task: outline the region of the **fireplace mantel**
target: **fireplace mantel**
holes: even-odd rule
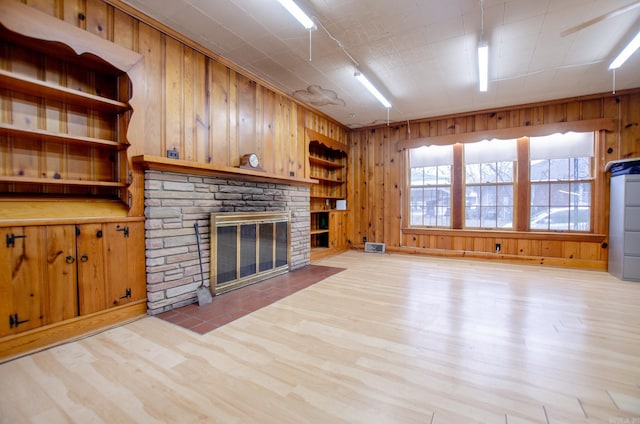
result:
[[[139,155],[132,158],[133,164],[143,167],[141,169],[184,174],[227,178],[232,177],[238,177],[252,181],[280,183],[309,186],[313,184],[317,184],[319,180],[296,177],[289,177],[258,171],[247,169],[198,163],[190,161],[147,155]]]

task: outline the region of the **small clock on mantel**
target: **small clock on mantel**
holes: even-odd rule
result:
[[[257,154],[253,153],[249,153],[241,156],[240,159],[240,163],[239,167],[241,168],[254,170],[261,171],[265,171],[261,167],[259,158]]]

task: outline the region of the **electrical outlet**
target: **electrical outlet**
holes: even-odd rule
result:
[[[167,150],[167,157],[170,158],[175,159],[179,159],[179,153],[176,148],[171,149],[173,150]]]
[[[500,243],[496,243],[495,245],[496,251],[496,253],[499,253],[501,250],[501,245]]]

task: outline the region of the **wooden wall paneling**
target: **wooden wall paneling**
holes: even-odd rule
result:
[[[600,243],[595,243],[579,242],[577,247],[578,257],[582,259],[590,260],[595,259],[602,261],[603,260],[607,260],[608,250],[601,247]]]
[[[299,106],[296,103],[296,135],[294,148],[293,157],[295,158],[291,163],[288,171],[293,172],[295,176],[304,176],[305,168],[308,164],[307,158],[308,152],[308,142],[304,125],[308,113],[304,108]],[[337,131],[331,131],[332,135]]]
[[[280,107],[279,109],[280,115],[278,119],[281,130],[278,134],[278,139],[277,148],[275,152],[276,154],[275,173],[283,173],[285,169],[285,165],[284,161],[288,158],[289,151],[288,147],[291,143],[294,137],[292,125],[291,126],[292,118],[292,110],[294,106],[283,96],[280,96],[279,101]],[[321,190],[320,194],[324,195],[327,193]]]
[[[265,169],[275,169],[276,165],[275,163],[276,157],[275,153],[276,147],[275,131],[276,125],[275,121],[276,109],[276,97],[275,93],[269,90],[263,89],[261,97],[262,99],[262,121],[260,125],[261,127],[262,141],[262,161],[264,164]],[[308,168],[301,172],[303,173],[297,172],[295,176],[304,177],[308,177]]]
[[[607,160],[605,161],[609,147],[606,145],[611,141],[607,141],[607,136],[605,131],[601,131],[596,134],[597,139],[594,166],[594,172],[596,179],[592,189],[593,193],[591,199],[593,207],[602,213],[592,216],[593,231],[597,233],[608,234],[609,222],[609,178],[604,170]]]
[[[58,11],[57,2],[52,2],[49,0],[26,0],[26,4],[50,15],[58,16]]]
[[[75,225],[56,225],[46,227],[46,235],[47,291],[46,301],[48,310],[46,324],[50,324],[72,318],[77,316],[78,310],[76,275],[76,260]]]
[[[618,121],[618,129],[614,132],[605,132],[604,149],[604,154],[602,157],[602,167],[609,161],[619,159],[621,154],[621,150],[622,136],[621,131],[622,125],[621,114],[621,110],[624,97],[612,97],[614,96],[601,99],[601,113],[604,117],[613,118]]]
[[[183,110],[183,105],[186,100],[183,84],[184,79],[183,66],[184,62],[183,57],[183,45],[171,37],[163,36],[163,49],[164,83],[161,90],[163,94],[164,138],[161,142],[161,156],[166,156],[166,151],[176,149],[179,153],[180,159],[186,159],[183,132],[184,119]]]
[[[238,158],[243,155],[252,152],[258,153],[261,158],[261,155],[258,149],[258,144],[256,138],[256,117],[257,106],[256,83],[247,77],[237,73],[238,122],[237,135],[238,133],[237,152]],[[234,155],[231,159],[235,159]]]
[[[576,121],[582,119],[582,102],[578,101],[573,101],[566,104],[566,113],[565,117],[566,121]]]
[[[403,159],[402,152],[398,152],[395,146],[400,136],[400,131],[392,133],[383,145],[383,151],[382,158],[384,165],[384,175],[385,207],[383,212],[384,234],[383,241],[392,247],[400,247],[400,242],[401,218],[403,205],[406,201],[402,195],[405,178],[403,178],[404,172]]]
[[[482,131],[489,130],[488,115],[489,114],[483,113],[479,113],[474,115],[473,114],[474,120],[474,131]]]
[[[204,55],[194,51],[194,82],[192,88],[194,98],[193,105],[193,141],[194,145],[193,150],[193,157],[196,162],[207,163],[211,163],[210,134],[210,87],[210,82],[209,69],[207,59]]]
[[[26,140],[18,140],[14,139],[12,151],[14,169],[11,174],[15,176],[23,176],[33,178],[38,177],[41,171],[40,168],[40,155],[35,155],[32,153],[40,150],[42,146],[38,141]]]
[[[263,124],[264,118],[264,100],[263,96],[265,91],[262,86],[254,82],[255,88],[254,87],[255,97],[255,106],[253,119],[254,133],[255,153],[259,156],[261,163],[265,164],[267,163],[264,159],[266,153],[264,146]],[[263,166],[262,164],[263,169],[267,169]],[[272,169],[274,168],[267,168]]]
[[[60,143],[47,143],[43,146],[45,151],[44,158],[45,163],[44,170],[47,178],[63,178],[67,173],[66,161],[67,153],[66,146]],[[51,194],[56,193],[64,193],[66,189],[62,186],[48,186],[46,189],[47,193]]]
[[[136,51],[138,50],[137,46],[136,37],[137,22],[129,15],[118,9],[113,9],[113,35],[112,40],[114,43],[131,50]]]
[[[640,93],[635,93],[626,97],[628,100],[622,103],[620,116],[621,128],[621,135],[622,147],[620,153],[620,158],[640,157]]]
[[[229,139],[229,103],[228,99],[229,95],[229,75],[231,71],[221,63],[212,59],[208,59],[209,78],[210,90],[210,129],[211,163],[217,165],[227,165],[229,162],[229,151],[228,147]]]
[[[197,80],[197,74],[195,54],[194,50],[188,47],[183,47],[182,52],[182,109],[181,120],[183,128],[182,132],[183,146],[184,144],[183,158],[190,161],[198,161],[197,152],[198,148],[195,134],[197,122],[197,117],[195,107],[197,95],[196,90],[196,83],[199,87],[203,86],[202,82]]]
[[[581,109],[581,113],[579,119],[596,119],[605,117],[606,115],[603,114],[603,99],[591,99],[589,100],[584,100],[580,102]]]
[[[111,31],[113,30],[112,19],[112,14],[113,8],[103,1],[101,0],[83,0],[85,4],[85,29],[89,32],[107,40],[112,40]]]
[[[163,97],[162,83],[163,79],[163,38],[158,31],[146,24],[140,23],[138,26],[138,35],[139,53],[144,56],[144,76],[145,86],[140,88],[145,90],[144,115],[144,133],[139,135],[144,137],[144,153],[157,156],[165,156],[167,151],[161,152],[164,145],[163,134],[164,120],[162,99]]]
[[[351,230],[349,236],[352,242],[358,245],[362,243],[363,237],[367,236],[364,223],[366,223],[364,213],[366,209],[365,203],[366,201],[366,164],[364,161],[364,154],[366,143],[366,138],[369,132],[362,131],[360,132],[351,134],[352,140],[349,161],[348,172],[350,184],[348,188],[349,204],[349,208],[353,211],[350,215],[350,220]]]
[[[532,106],[532,113],[533,119],[531,125],[541,125],[547,123],[544,118],[545,116],[545,110],[543,106]]]
[[[516,245],[516,249],[517,249],[516,253],[517,255],[528,256],[532,256],[531,249],[531,242],[530,240],[522,239],[518,239]]]
[[[228,151],[228,161],[227,165],[235,166],[239,165],[239,160],[240,154],[238,140],[238,89],[238,74],[234,71],[230,71],[229,74],[228,97],[228,112],[227,119],[229,123],[229,129],[227,141]]]
[[[382,242],[384,234],[379,222],[380,213],[384,213],[384,207],[375,208],[374,205],[384,205],[384,191],[380,184],[381,175],[380,173],[383,169],[377,161],[379,157],[380,148],[382,144],[379,140],[382,134],[386,129],[379,128],[375,131],[367,141],[366,159],[367,165],[367,202],[366,204],[367,216],[366,220],[368,228],[368,241],[373,242]]]
[[[563,247],[563,242],[555,241],[543,240],[541,243],[541,256],[548,257],[562,257]]]
[[[90,161],[86,160],[86,158],[91,156],[97,150],[84,145],[75,145],[71,144],[66,146],[67,154],[67,161],[66,165],[67,173],[65,178],[73,180],[79,180],[88,175],[92,178],[94,177],[93,172],[94,174]],[[80,187],[75,189],[81,189]]]
[[[49,13],[53,16],[55,16],[63,20],[73,26],[80,27],[80,21],[79,14],[85,11],[80,9],[81,3],[77,0],[58,0],[58,13]],[[48,3],[52,3],[49,0]]]
[[[556,122],[567,122],[567,103],[561,103],[559,104],[553,104],[547,105],[543,107],[544,113],[544,123],[548,124]]]
[[[561,257],[572,259],[581,259],[580,244],[579,242],[572,242],[566,241],[562,243],[562,253]]]

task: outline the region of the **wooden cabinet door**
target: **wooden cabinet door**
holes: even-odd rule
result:
[[[79,315],[84,315],[106,309],[108,307],[106,294],[105,277],[105,264],[104,233],[102,224],[85,224],[81,225],[77,225],[76,240],[78,282],[79,310]]]
[[[44,276],[46,260],[44,245],[45,241],[45,227],[13,227],[1,229],[2,237],[0,247],[0,337],[25,331],[43,325],[44,317],[44,301],[45,287]]]
[[[330,231],[329,238],[329,247],[341,249],[346,248],[347,244],[346,225],[347,215],[347,211],[330,211],[329,226]]]
[[[74,225],[46,226],[46,237],[47,309],[45,323],[50,324],[68,319],[78,315],[78,305],[76,271],[77,267],[76,260],[76,244],[75,235],[76,229]]]
[[[132,301],[146,298],[145,264],[144,245],[144,222],[131,222],[129,223],[110,223],[104,224],[105,234],[105,279],[107,290],[107,297],[109,306],[116,306],[128,303]]]

